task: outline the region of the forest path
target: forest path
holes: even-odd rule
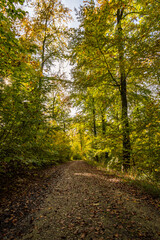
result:
[[[53,191],[48,195],[39,212],[37,212],[36,220],[34,222],[34,227],[31,232],[25,235],[23,239],[47,240],[52,239],[52,240],[67,239],[71,240],[86,239],[86,240],[97,239],[101,240],[104,239],[119,239],[123,240],[136,239],[145,239],[152,240],[160,239],[160,213],[146,202],[145,199],[138,198],[133,190],[129,192],[128,186],[120,181],[120,179],[113,176],[106,175],[106,173],[88,165],[82,161],[76,161],[66,166],[61,177],[56,186],[53,186]]]
[[[19,225],[18,229],[22,228],[20,236],[12,234],[13,238],[6,235],[5,234],[3,239],[16,239],[27,240],[31,239],[36,240],[58,240],[62,239],[73,240],[78,240],[82,239],[89,240],[104,240],[108,239],[127,240],[134,240],[138,239],[151,240],[155,240],[160,239],[160,212],[152,203],[146,195],[141,194],[134,188],[124,182],[119,178],[113,175],[108,175],[107,173],[89,165],[85,162],[81,161],[75,161],[64,164],[53,170],[50,179],[47,183],[42,183],[47,186],[46,189],[48,190],[38,194],[37,199],[43,194],[43,201],[40,202],[39,209],[34,209],[31,207],[29,214],[21,219]],[[32,193],[29,192],[26,194],[36,202],[35,192],[39,192],[34,190]],[[45,188],[40,185],[40,189]],[[30,202],[29,198],[26,202]],[[20,205],[17,200],[18,206]]]

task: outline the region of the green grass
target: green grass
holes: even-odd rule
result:
[[[134,176],[132,172],[125,173],[113,170],[112,169],[108,170],[106,165],[102,163],[94,161],[89,160],[88,163],[89,164],[93,166],[97,167],[106,171],[106,173],[110,175],[110,174],[114,175],[113,174],[120,178],[126,183],[135,187],[141,191],[142,193],[146,193],[153,197],[155,199],[160,199],[160,182],[155,180],[151,178],[144,178],[144,176],[142,175],[136,174],[136,172],[135,171]]]
[[[124,179],[127,180],[127,183],[132,185],[133,186],[137,187],[137,188],[143,192],[148,194],[152,196],[154,198],[159,198],[160,200],[160,186],[158,182],[156,183],[152,183],[144,180],[132,179],[127,177],[127,178]]]

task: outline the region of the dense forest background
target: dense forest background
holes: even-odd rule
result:
[[[160,137],[159,116],[159,63],[160,47],[159,26],[160,4],[159,0],[114,0],[84,1],[84,5],[77,10],[77,15],[80,25],[78,29],[68,28],[67,24],[71,19],[70,10],[63,5],[60,0],[39,0],[24,2],[24,0],[2,0],[0,4],[0,132],[0,175],[8,174],[13,175],[24,168],[31,169],[59,163],[74,159],[83,159],[100,162],[113,169],[120,170],[133,170],[157,179],[160,177],[160,154],[159,141]],[[57,66],[69,61],[72,66],[71,78],[62,69],[56,70]],[[25,9],[24,5],[28,4],[27,9],[31,9],[29,14]],[[76,113],[71,115],[71,110],[76,108]]]

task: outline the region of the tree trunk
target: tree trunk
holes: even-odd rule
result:
[[[92,100],[92,104],[93,118],[93,132],[95,138],[97,136],[96,121],[96,117],[95,102],[93,97]],[[95,157],[96,161],[100,160],[99,159],[97,154]],[[93,147],[96,149],[97,148],[96,144],[97,146],[96,142]]]
[[[81,151],[82,153],[83,149],[83,135],[82,130],[83,129],[79,128],[80,141]]]
[[[106,132],[105,118],[104,114],[104,110],[101,110],[101,114],[102,124],[102,135],[104,136]]]
[[[122,32],[121,21],[123,14],[123,9],[118,9],[117,12],[117,18],[118,36],[118,46],[119,62],[120,80],[121,97],[122,113],[122,122],[123,140],[123,166],[124,170],[126,170],[130,168],[130,158],[131,150],[130,141],[129,130],[128,111],[127,96],[126,77],[125,71],[124,54],[124,42],[122,36]]]
[[[46,44],[47,32],[47,28],[48,20],[46,17],[45,28],[45,33],[44,38],[42,44],[42,48],[41,63],[41,68],[39,82],[39,90],[41,90],[42,86],[42,80],[43,72],[45,61],[45,50]]]
[[[97,135],[96,124],[96,116],[95,105],[94,98],[92,98],[92,102],[93,106],[92,104],[93,110],[93,129],[94,137],[98,136]]]
[[[64,134],[66,131],[66,126],[65,122],[63,123],[64,127]]]

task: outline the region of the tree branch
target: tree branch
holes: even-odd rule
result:
[[[108,64],[106,60],[106,58],[101,48],[100,48],[98,40],[97,41],[98,47],[100,51],[103,56],[105,63],[107,67],[108,72],[111,78],[116,84],[116,87],[117,85],[120,91],[120,83],[119,85],[116,79],[115,79],[109,68]]]

